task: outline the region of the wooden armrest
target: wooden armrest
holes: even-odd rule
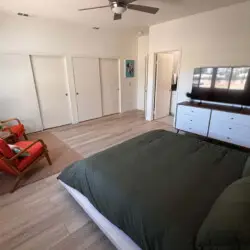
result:
[[[1,157],[0,159],[6,162],[6,163],[12,170],[18,174],[19,174],[19,171],[15,165],[13,165],[13,162],[11,160],[4,157]]]
[[[2,121],[0,122],[2,123],[6,123],[10,122],[15,121],[19,124],[21,124],[20,120],[17,118],[10,118],[10,119]]]
[[[20,152],[10,159],[9,160],[11,161],[17,159],[21,154],[25,152],[31,147],[37,143],[41,143],[44,149],[46,149],[46,146],[44,142],[42,141],[44,140],[39,139],[35,141],[24,149],[20,151]]]

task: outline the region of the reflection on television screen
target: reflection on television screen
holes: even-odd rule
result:
[[[197,68],[194,70],[193,81],[193,86],[191,96],[192,99],[211,101],[216,102],[220,102],[236,104],[245,105],[250,106],[250,66],[245,67],[217,67]]]
[[[202,88],[209,88],[211,87],[213,72],[213,68],[202,68],[201,71],[201,73],[199,87]]]
[[[215,84],[215,88],[224,89],[228,89],[231,75],[232,69],[233,68],[218,68],[217,70]]]
[[[250,67],[242,67],[240,68],[234,68],[233,70],[229,89],[232,90],[244,90],[245,88],[246,83]]]

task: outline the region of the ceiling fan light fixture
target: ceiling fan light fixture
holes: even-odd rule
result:
[[[123,14],[127,9],[126,4],[117,2],[113,2],[111,6],[112,12],[116,14]]]

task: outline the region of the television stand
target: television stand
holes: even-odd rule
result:
[[[202,103],[192,102],[182,102],[177,105],[177,109],[175,125],[176,129],[191,133],[197,134],[206,137],[215,139],[233,144],[248,148],[250,148],[250,109],[245,108],[241,107],[233,107],[215,104]]]

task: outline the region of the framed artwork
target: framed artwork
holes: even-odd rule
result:
[[[135,61],[133,60],[125,60],[125,72],[126,72],[125,74],[126,78],[133,78],[135,75]]]

